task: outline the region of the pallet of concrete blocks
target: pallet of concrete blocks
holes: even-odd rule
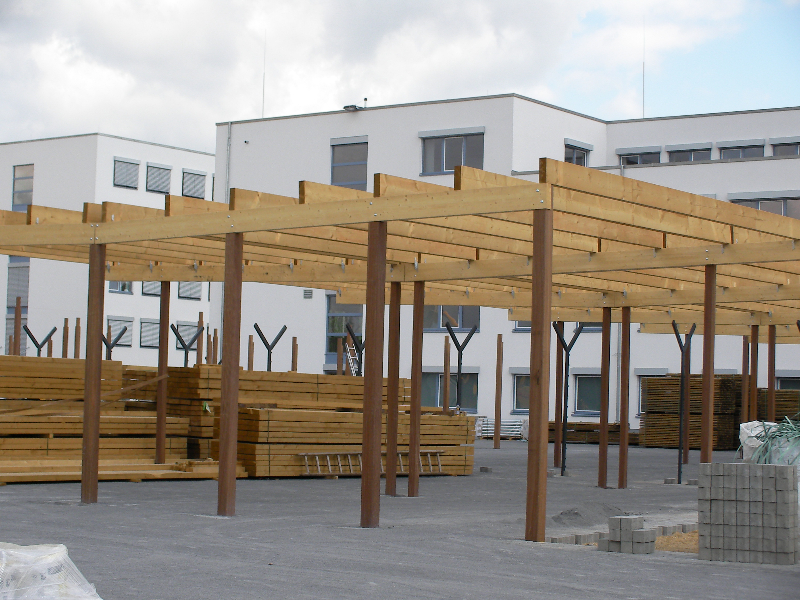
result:
[[[598,550],[602,551],[635,554],[650,554],[654,552],[657,533],[657,529],[643,529],[643,516],[616,516],[609,518],[609,533],[607,538],[598,540]]]
[[[700,467],[698,487],[699,557],[706,560],[771,564],[795,564],[800,556],[800,539],[798,509],[798,468],[794,466],[736,463],[702,463]]]

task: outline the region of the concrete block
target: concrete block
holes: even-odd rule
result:
[[[621,541],[621,530],[617,529],[614,529],[609,531],[608,535],[608,539],[612,541],[619,542]]]
[[[736,509],[737,515],[745,513],[749,514],[749,502],[740,501],[736,501]]]
[[[737,463],[736,465],[737,479],[749,478],[750,473],[751,469],[751,465],[748,463]]]
[[[749,491],[749,487],[741,488],[743,487],[737,487],[736,492],[736,499],[737,503],[745,503],[749,502],[750,496]]]
[[[633,542],[631,541],[622,541],[621,543],[620,541],[621,547],[620,552],[630,554],[633,552]]]
[[[778,502],[780,503],[776,503],[776,514],[779,519],[797,514],[798,510],[798,505],[795,503],[782,503]]]
[[[777,564],[777,556],[775,552],[762,552],[762,564]]]
[[[688,524],[682,524],[681,529],[682,533],[687,533],[697,531],[699,531],[699,523],[692,523]]]
[[[699,559],[701,560],[705,560],[710,561],[712,556],[712,552],[710,548],[705,548],[701,546],[699,549]]]
[[[767,503],[773,503],[777,502],[777,493],[775,489],[771,489],[764,487],[762,490],[762,502]]]
[[[608,524],[609,530],[615,529],[617,530],[621,529],[621,516],[608,517]]]
[[[600,531],[601,532],[596,532],[597,538],[598,540],[607,539],[608,539],[608,534],[609,533]]]
[[[711,552],[712,556],[711,560],[716,561],[723,561],[724,559],[724,551],[721,549],[716,548],[712,548]]]
[[[759,551],[753,551],[751,550],[749,554],[750,556],[749,562],[755,564],[761,564],[763,559],[762,558],[762,553]]]
[[[766,465],[761,465],[761,473],[763,478],[767,478],[774,479],[776,478],[776,465],[764,464]]]
[[[664,480],[664,484],[677,484],[677,478],[665,478]]]
[[[698,537],[698,544],[700,548],[711,548],[711,541],[710,536],[699,534]]]
[[[777,528],[772,526],[766,527],[766,526],[762,528],[762,539],[767,540],[773,540],[777,539]]]
[[[721,523],[714,523],[716,524],[712,524],[712,528],[711,535],[714,536],[722,537],[723,533],[724,527]]]
[[[712,486],[710,490],[710,496],[711,500],[716,500],[721,501],[723,498],[724,488],[722,487]]]
[[[752,501],[748,503],[751,515],[759,515],[763,514],[763,502],[759,501]]]
[[[747,513],[737,513],[737,527],[741,527],[744,526],[749,527],[750,523],[750,516],[749,512]]]
[[[781,565],[794,565],[796,561],[796,557],[794,552],[780,552],[780,551],[776,553],[776,564]]]
[[[748,563],[749,561],[749,551],[743,550],[738,550],[737,548],[736,555],[736,562],[743,563]]]
[[[751,525],[750,530],[751,546],[751,550],[757,550],[761,551],[763,548],[762,544],[763,538],[763,528],[759,527],[752,527]]]
[[[773,528],[777,527],[777,515],[773,514],[762,514],[762,526],[765,528]]]
[[[723,537],[722,542],[723,542],[722,547],[726,550],[736,550],[736,537]]]
[[[617,553],[621,552],[621,543],[622,542],[609,540],[608,543],[608,551],[611,552],[617,552]]]
[[[749,501],[752,502],[756,501],[760,503],[763,499],[762,488],[761,488],[760,479],[758,486],[751,486],[749,493]]]
[[[697,526],[698,535],[702,537],[702,536],[706,536],[710,537],[712,528],[711,524],[701,523]]]
[[[702,512],[698,512],[698,524],[705,524],[710,525],[711,523],[711,515],[710,511],[706,511]]]
[[[649,542],[637,543],[633,542],[633,554],[650,554],[654,552],[655,548],[655,542]]]
[[[782,477],[778,477],[775,481],[775,487],[776,491],[796,491],[796,480]]]
[[[602,539],[598,541],[598,548],[597,546],[598,551],[608,552],[609,550],[609,540],[605,539]]]
[[[749,537],[738,537],[737,535],[736,542],[736,547],[737,551],[750,551],[750,542]]]
[[[765,553],[775,553],[777,550],[777,542],[774,538],[770,539],[764,538],[762,541],[762,546],[761,551]]]
[[[737,528],[736,524],[730,525],[725,524],[723,528],[723,537],[728,538],[735,538],[736,536]]]
[[[749,480],[749,487],[752,489],[760,488],[763,487],[763,477],[759,474],[753,476],[752,471]]]
[[[711,487],[698,487],[698,499],[701,500],[706,500],[706,501],[711,499]]]
[[[723,474],[726,482],[733,478],[735,482],[737,464],[733,463],[723,463]]]
[[[795,540],[776,540],[776,553],[794,553],[796,545]]]
[[[797,528],[798,519],[797,515],[793,514],[787,515],[778,515],[777,523],[777,527],[785,529],[792,532],[794,537],[797,535],[796,527]]]
[[[699,466],[698,471],[701,476],[711,476],[712,472],[712,463],[700,463]]]
[[[779,504],[783,503],[797,505],[798,503],[798,494],[797,490],[793,490],[776,490],[776,500]]]
[[[575,544],[575,535],[566,535],[558,537],[560,538],[558,543],[565,544]]]
[[[712,463],[712,476],[715,477],[720,476],[720,478],[723,474],[724,468],[724,464],[726,463]]]
[[[634,544],[638,544],[651,542],[655,542],[657,536],[655,529],[641,529],[632,531],[632,540]]]
[[[737,555],[737,551],[735,549],[731,550],[726,548],[723,552],[723,560],[726,562],[736,562]]]
[[[737,489],[734,487],[724,487],[723,490],[723,500],[727,502],[730,501],[736,501],[737,497]]]
[[[699,479],[695,479],[691,478],[686,481],[686,485],[693,486],[698,486],[699,484]]]
[[[620,518],[621,530],[626,531],[632,531],[636,529],[643,529],[643,516],[626,516]]]
[[[584,545],[594,543],[598,541],[595,534],[588,533],[586,534],[576,534],[574,537],[574,543],[577,545]]]

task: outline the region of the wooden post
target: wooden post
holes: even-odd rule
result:
[[[62,358],[68,358],[69,340],[69,323],[68,318],[65,318],[63,327],[62,332]]]
[[[618,489],[627,489],[628,454],[629,420],[630,338],[630,323],[631,311],[630,307],[622,307],[621,314],[620,383],[620,430],[618,476]]]
[[[214,331],[212,344],[213,344],[212,360],[212,364],[217,365],[219,362],[219,342],[218,329],[215,328]]]
[[[342,338],[337,336],[336,341],[336,352],[337,356],[336,369],[336,375],[339,375],[343,373],[343,353]]]
[[[390,285],[390,298],[388,340],[387,406],[386,447],[386,468],[385,495],[396,496],[397,450],[399,378],[400,342],[401,283],[393,281]],[[342,349],[339,337],[338,350]],[[341,360],[340,353],[337,360]]]
[[[75,330],[74,347],[74,352],[73,357],[80,360],[81,354],[80,350],[81,344],[81,322],[79,316],[76,320]],[[102,323],[101,328],[102,330]]]
[[[53,343],[52,338],[48,340],[47,345],[47,357],[52,357],[53,355]]]
[[[254,336],[249,334],[248,343],[248,362],[247,371],[254,371]]]
[[[206,349],[206,364],[212,364],[212,346],[213,348],[211,332],[206,334],[206,342],[207,340]]]
[[[552,281],[553,211],[547,209],[533,210],[532,297],[531,345],[529,419],[530,424],[528,446],[525,539],[529,541],[545,542],[548,426],[549,409],[550,329]]]
[[[704,276],[703,372],[702,377],[702,404],[701,427],[701,463],[708,463],[712,462],[713,438],[714,399],[714,362],[715,340],[716,278],[716,265],[706,265]]]
[[[291,367],[291,372],[297,372],[298,368],[298,346],[297,337],[292,337],[292,344]]]
[[[450,340],[449,336],[444,336],[444,355],[443,370],[442,393],[442,407],[443,413],[449,411],[450,383]]]
[[[203,364],[203,355],[204,347],[203,349],[204,336],[201,332],[197,339],[196,344],[196,365],[200,365]],[[204,329],[204,317],[203,312],[199,312],[198,321],[198,330],[203,331]]]
[[[112,340],[112,328],[109,322],[106,329],[106,341],[110,344]],[[111,360],[111,353],[112,349],[106,347],[105,349],[106,357],[105,355],[106,360]]]
[[[89,250],[89,270],[87,324],[87,343],[86,348],[82,458],[81,481],[81,502],[86,503],[96,503],[98,498],[99,442],[100,420],[100,405],[102,374],[102,333],[104,309],[105,275],[105,264],[106,248],[105,244],[91,244]]]
[[[775,372],[776,344],[776,325],[768,325],[768,382],[767,393],[766,420],[772,422],[776,422],[775,397],[775,387],[776,383]]]
[[[225,273],[224,277],[223,338],[221,381],[219,458],[218,499],[218,516],[235,516],[238,421],[239,366],[240,346],[243,242],[243,233],[227,233],[225,244]],[[217,335],[215,329],[215,346],[217,342]]]
[[[602,332],[601,368],[601,389],[599,443],[598,487],[603,488],[607,487],[608,436],[609,387],[610,374],[611,318],[611,307],[603,307]]]
[[[742,336],[742,369],[741,392],[740,423],[744,423],[750,421],[749,410],[749,352],[750,352],[748,336]]]
[[[502,334],[497,334],[496,372],[495,407],[495,420],[493,445],[494,449],[500,449],[500,434],[502,411],[501,405],[502,393],[503,359],[503,345]]]
[[[562,429],[561,424],[563,417],[562,403],[564,379],[564,350],[560,342],[556,341],[556,367],[555,372],[556,376],[555,389],[556,389],[555,398],[554,433],[554,468],[560,468],[562,459]],[[564,321],[556,322],[556,327],[563,337],[564,331]]]
[[[411,383],[410,416],[408,486],[408,496],[416,498],[419,494],[420,454],[421,389],[422,367],[423,325],[424,303],[424,282],[414,281],[413,310]]]
[[[15,304],[14,321],[14,337],[13,354],[17,356],[21,355],[22,324],[21,305],[21,297],[17,296]]]
[[[751,357],[750,361],[749,394],[749,402],[748,413],[751,420],[758,420],[758,414],[758,358],[759,326],[754,324],[751,328]]]
[[[685,340],[683,358],[685,362],[684,375],[684,383],[685,397],[683,400],[683,413],[685,418],[683,432],[683,453],[682,458],[683,464],[689,464],[690,436],[690,425],[691,421],[690,410],[691,404],[690,400],[691,396],[690,386],[691,376],[691,337],[686,336]]]
[[[160,287],[159,343],[158,352],[158,377],[168,375],[168,366],[170,334],[169,324],[170,320],[170,289],[171,285],[169,281],[162,281]],[[164,464],[166,460],[166,433],[168,390],[168,380],[164,378],[157,382],[156,411],[157,415],[156,426],[156,464]]]
[[[6,350],[7,355],[13,355],[14,336],[12,334],[8,336],[8,344]]]

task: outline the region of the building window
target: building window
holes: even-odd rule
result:
[[[332,185],[364,191],[367,189],[367,169],[368,143],[352,143],[331,145],[331,181]]]
[[[530,388],[530,375],[514,375],[514,401],[513,412],[529,412]]]
[[[441,407],[443,403],[443,373],[423,373],[421,383],[421,405],[429,407]],[[477,412],[478,386],[478,373],[462,373],[461,379],[462,385],[462,398],[461,409],[466,412]],[[449,407],[454,408],[457,400],[457,373],[450,373]]]
[[[587,150],[567,145],[565,148],[565,162],[575,164],[581,166],[587,166],[588,151]]]
[[[28,257],[9,256],[7,287],[6,333],[4,340],[7,344],[9,337],[14,334],[14,318],[16,307],[16,298],[20,296],[21,316],[22,314],[21,325],[27,325],[28,304],[30,273],[30,261]],[[27,335],[22,334],[20,341],[21,354],[25,356],[27,347]]]
[[[725,148],[720,149],[720,159],[738,159],[747,158],[764,157],[764,146],[743,146],[745,147]]]
[[[326,363],[332,364],[336,361],[337,339],[342,339],[343,345],[348,335],[346,325],[349,324],[360,342],[362,338],[363,305],[357,304],[344,304],[338,303],[335,294],[328,294],[327,299],[326,348]]]
[[[688,162],[705,161],[711,159],[711,149],[686,150],[670,151],[669,153],[669,158],[670,162]]]
[[[132,347],[132,332],[134,319],[127,317],[117,317],[109,316],[107,319],[107,327],[109,327],[111,336],[107,341],[112,342],[124,327],[128,327],[115,347]]]
[[[576,375],[575,380],[576,414],[597,414],[600,410],[601,377],[598,375]]]
[[[646,164],[660,163],[660,152],[649,152],[647,153],[632,154],[620,156],[620,163],[624,166]]]
[[[142,295],[147,296],[160,296],[161,290],[161,282],[157,281],[146,281],[142,283]]]
[[[184,341],[188,343],[197,333],[199,325],[198,322],[176,321],[176,327]],[[184,350],[176,336],[175,348],[178,350]],[[197,342],[196,340],[190,345],[190,350],[197,350]]]
[[[201,299],[202,286],[201,282],[191,281],[193,282],[179,282],[178,287],[178,298],[182,299],[197,300]]]
[[[158,348],[160,335],[159,328],[159,320],[140,318],[140,348]]]
[[[647,392],[649,380],[663,377],[663,375],[650,375],[646,376],[639,376],[639,397],[638,414],[643,414],[647,412]]]
[[[192,171],[184,169],[182,177],[182,196],[200,199],[204,199],[205,195],[205,182],[206,174],[201,172]]]
[[[25,212],[27,206],[32,204],[34,164],[14,166],[13,175],[12,210],[16,211]]]
[[[457,136],[424,138],[422,142],[422,174],[428,175],[452,173],[456,166],[463,165],[479,169],[483,169],[484,149],[484,134],[479,134]]]
[[[532,322],[530,321],[516,321],[513,331],[524,332],[530,332]]]
[[[800,378],[796,377],[777,377],[777,389],[784,390],[800,390]]]
[[[115,158],[114,163],[113,186],[131,189],[138,189],[138,184],[139,162],[134,160]]]
[[[151,192],[169,194],[170,190],[171,168],[149,164],[147,165],[146,184],[146,191]]]
[[[800,143],[792,143],[790,144],[777,144],[773,145],[773,156],[796,156],[800,154]]]
[[[133,294],[133,287],[131,281],[109,281],[109,292],[127,294]]]
[[[444,330],[447,322],[455,329],[469,330],[474,326],[480,327],[480,307],[476,306],[438,305],[424,306],[423,321],[423,328],[429,330]]]
[[[737,204],[777,214],[794,218],[800,218],[800,198],[776,198],[774,199],[760,199],[741,201],[733,201]]]
[[[584,322],[580,323],[583,325],[582,333],[589,333],[602,332],[602,322]],[[575,327],[577,328],[578,323]]]

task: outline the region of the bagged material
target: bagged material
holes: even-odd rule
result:
[[[757,464],[800,465],[800,421],[794,421],[787,418],[779,423],[756,421],[740,424],[740,438],[743,461]]]
[[[64,545],[39,545],[21,546],[12,544],[0,543],[0,600],[101,600],[94,588],[83,576],[68,556],[67,549]]]

